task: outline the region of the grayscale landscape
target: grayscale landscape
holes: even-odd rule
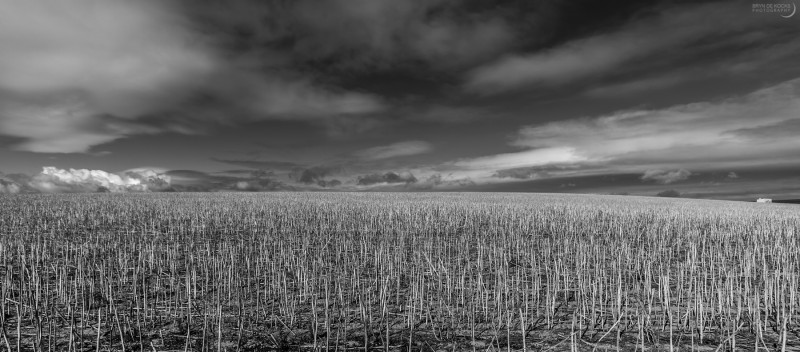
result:
[[[524,351],[800,351],[800,17],[794,0],[49,0],[0,0],[0,352],[200,351]]]

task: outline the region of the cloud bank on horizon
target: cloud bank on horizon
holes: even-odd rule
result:
[[[119,173],[111,173],[101,170],[75,169],[59,169],[54,166],[43,167],[41,172],[32,176],[16,174],[8,176],[0,175],[0,193],[70,193],[103,192],[117,193],[163,191],[167,190],[171,183],[171,178],[162,172],[150,169],[137,169],[129,170]]]
[[[671,188],[683,195],[711,198],[743,198],[768,194],[799,198],[800,102],[799,21],[774,14],[753,13],[749,3],[720,1],[622,1],[612,4],[589,1],[500,1],[488,6],[479,2],[448,0],[366,0],[98,1],[0,0],[0,161],[0,193],[337,190],[414,191],[460,190],[619,193],[654,195]]]

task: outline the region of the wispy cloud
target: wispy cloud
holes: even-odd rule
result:
[[[794,137],[800,130],[800,79],[794,79],[744,95],[716,101],[686,104],[651,110],[628,110],[597,117],[583,117],[521,128],[512,145],[526,150],[457,160],[437,166],[433,169],[467,177],[479,183],[516,182],[524,180],[627,173],[642,175],[641,180],[665,184],[687,180],[696,171],[720,170],[760,166],[783,167],[800,162],[796,152],[800,147],[800,143]],[[783,133],[769,132],[779,128]]]
[[[430,152],[433,149],[430,143],[423,141],[405,141],[383,146],[373,147],[356,152],[355,155],[360,158],[370,160],[377,160],[416,155]]]
[[[589,89],[585,94],[593,97],[607,97],[622,96],[670,87],[688,79],[692,75],[683,75],[670,72],[668,75],[643,78],[617,83],[609,84]],[[703,74],[700,72],[693,72],[695,78]]]
[[[472,92],[495,93],[531,85],[550,85],[567,83],[584,79],[613,75],[619,67],[634,62],[659,61],[659,56],[670,56],[669,50],[681,48],[681,55],[704,52],[715,45],[703,41],[721,34],[744,41],[751,40],[746,35],[751,35],[756,24],[764,25],[766,19],[758,16],[743,16],[749,8],[735,2],[726,3],[716,2],[711,4],[683,5],[670,8],[657,8],[658,15],[643,16],[613,32],[594,35],[562,44],[551,49],[527,54],[511,55],[475,69],[468,78],[466,88]],[[670,84],[669,79],[665,78],[639,84],[658,85]],[[635,86],[620,86],[616,89],[630,89]],[[733,33],[742,33],[735,37]]]
[[[0,131],[6,134],[27,138],[13,148],[18,150],[45,153],[65,153],[86,152],[90,146],[106,143],[131,134],[144,134],[157,133],[159,129],[136,123],[99,112],[82,99],[77,97],[64,97],[51,100],[36,102],[28,102],[11,100],[0,96]]]
[[[796,121],[800,118],[800,79],[795,79],[742,96],[714,102],[704,102],[673,106],[665,109],[623,111],[600,117],[575,119],[522,128],[514,145],[547,150],[559,148],[572,150],[574,155],[586,162],[598,163],[630,170],[636,166],[650,168],[700,168],[704,169],[748,165],[784,165],[798,161],[796,153],[800,144],[790,132],[782,135],[755,133],[751,131],[780,125],[787,129],[800,126]]]
[[[477,177],[494,177],[501,170],[523,168],[527,168],[557,164],[573,164],[589,160],[578,154],[574,148],[566,146],[554,146],[509,153],[463,159],[450,163],[449,166],[460,172]]]

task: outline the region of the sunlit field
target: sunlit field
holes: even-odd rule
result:
[[[2,350],[88,351],[101,350],[151,351],[156,350],[225,351],[294,350],[637,350],[780,350],[800,347],[798,324],[800,304],[800,207],[789,205],[635,197],[526,194],[293,193],[161,194],[24,195],[0,197],[0,283],[2,303]]]

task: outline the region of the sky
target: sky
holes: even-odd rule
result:
[[[779,199],[800,198],[800,51],[800,17],[791,1],[652,1],[532,0],[518,1],[440,0],[68,0],[0,0],[0,193],[224,191],[464,191],[592,193],[746,200],[764,196]]]

